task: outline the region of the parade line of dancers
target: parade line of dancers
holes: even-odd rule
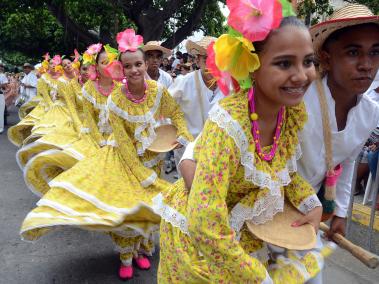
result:
[[[161,283],[321,283],[324,260],[334,249],[333,243],[321,239],[317,232],[321,220],[332,220],[329,236],[335,232],[344,233],[355,159],[379,121],[379,107],[370,97],[377,91],[369,89],[379,68],[379,18],[363,5],[350,4],[338,10],[327,20],[308,29],[294,14],[291,4],[285,0],[241,1],[230,0],[226,2],[230,12],[228,18],[229,32],[217,38],[205,37],[199,41],[187,41],[187,52],[195,57],[199,69],[174,79],[159,67],[163,60],[172,54],[157,42],[144,43],[142,37],[129,28],[117,34],[117,47],[94,43],[81,55],[75,51],[75,58],[46,54],[38,71],[37,94],[19,108],[20,123],[8,129],[9,140],[19,147],[16,157],[27,185],[40,199],[22,223],[21,235],[24,240],[35,241],[58,228],[73,226],[108,234],[120,256],[119,278],[132,279],[134,266],[147,271],[155,251],[153,236],[160,232],[160,258],[157,279]],[[151,148],[155,141],[169,136],[156,130],[165,125],[174,126],[176,139],[170,143],[181,178],[173,184],[161,178],[161,167],[166,155],[163,148]],[[286,228],[283,223],[291,211],[297,216]]]

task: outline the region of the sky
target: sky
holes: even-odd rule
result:
[[[199,41],[204,35],[203,31],[197,31],[191,36],[187,38],[190,40],[195,41]],[[220,2],[219,5],[221,10],[225,17],[227,17],[229,13],[227,6]],[[184,40],[180,45],[179,43],[179,48],[175,48],[175,50],[179,49],[182,52],[186,52],[185,45],[187,40]]]

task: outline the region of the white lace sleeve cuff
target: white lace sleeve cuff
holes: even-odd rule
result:
[[[307,214],[310,211],[317,207],[321,207],[322,205],[318,198],[316,194],[312,194],[312,195],[303,200],[297,209],[303,213],[303,214]]]
[[[81,127],[80,129],[80,133],[85,134],[91,133],[90,132],[90,128],[86,127]]]
[[[182,145],[186,147],[190,142],[191,141],[186,140],[183,136],[179,136],[177,139],[177,143],[178,142]]]

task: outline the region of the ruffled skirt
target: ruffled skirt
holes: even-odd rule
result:
[[[156,230],[161,218],[153,212],[151,201],[154,196],[168,188],[169,183],[158,178],[154,175],[144,181],[139,180],[133,175],[133,171],[119,153],[117,148],[107,146],[100,149],[93,155],[78,162],[70,169],[61,174],[49,183],[50,189],[37,204],[36,208],[27,215],[22,225],[21,232],[22,237],[27,240],[35,240],[51,230],[61,226],[77,226],[92,230],[111,231],[119,231],[127,228],[132,229],[146,237]]]

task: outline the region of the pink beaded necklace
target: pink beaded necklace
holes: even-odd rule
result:
[[[125,94],[128,99],[134,103],[139,104],[143,102],[144,102],[147,97],[147,89],[148,87],[146,81],[144,81],[144,94],[142,98],[138,99],[134,98],[132,94],[128,88],[128,84],[126,80],[124,84],[125,86]]]
[[[253,137],[255,143],[256,151],[261,158],[266,161],[271,161],[274,157],[277,150],[283,122],[285,108],[281,107],[277,117],[277,124],[275,132],[275,136],[273,138],[273,145],[269,153],[264,153],[260,144],[260,136],[258,120],[258,116],[255,111],[254,90],[255,89],[251,88],[248,93],[248,97],[250,114],[252,128],[251,130]]]
[[[110,89],[109,90],[105,90],[100,86],[99,81],[100,80],[96,80],[96,85],[99,92],[103,95],[107,97],[108,97],[113,90],[114,86],[114,82],[112,80],[112,84]]]

